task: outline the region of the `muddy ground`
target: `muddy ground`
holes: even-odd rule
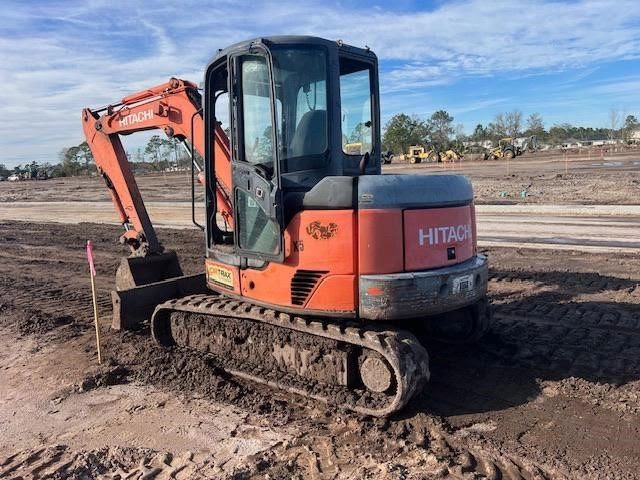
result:
[[[367,418],[230,378],[208,358],[155,347],[146,331],[119,333],[109,329],[109,291],[122,247],[116,243],[118,227],[90,224],[71,225],[1,222],[0,227],[0,457],[0,478],[378,478],[401,479],[442,478],[640,478],[640,259],[636,256],[544,251],[510,248],[486,250],[491,260],[490,290],[497,320],[488,336],[477,346],[446,346],[424,339],[431,356],[432,380],[404,411],[386,420]],[[97,366],[87,270],[82,246],[89,237],[96,245],[104,364]],[[178,250],[186,273],[201,269],[202,239],[192,230],[161,230],[165,244]]]
[[[383,167],[384,173],[436,174],[457,173],[468,175],[473,182],[476,204],[540,203],[545,204],[637,204],[640,196],[640,147],[622,152],[608,152],[601,157],[599,151],[594,150],[590,156],[583,152],[569,154],[566,163],[562,154],[549,154],[542,152],[524,155],[512,161],[464,161],[455,165],[431,164],[412,165],[393,163]],[[101,178],[80,178],[76,177],[39,181],[17,182],[0,182],[0,202],[29,201],[109,201],[110,197]],[[190,176],[186,171],[137,176],[145,201],[189,201],[191,197]],[[196,196],[201,201],[201,191]]]

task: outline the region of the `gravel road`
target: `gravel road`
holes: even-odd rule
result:
[[[595,252],[640,252],[640,206],[624,205],[533,205],[477,205],[478,238],[480,246],[529,247],[535,248],[566,249]],[[0,220],[13,220],[35,222],[51,222],[70,223],[93,222],[117,224],[118,220],[111,202],[13,202],[0,204]],[[155,225],[159,227],[182,228],[192,227],[191,218],[191,204],[187,202],[147,202],[148,211]]]

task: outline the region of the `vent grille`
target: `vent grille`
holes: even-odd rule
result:
[[[329,272],[325,271],[311,270],[297,270],[291,281],[291,303],[294,305],[304,305],[304,304],[322,276]]]

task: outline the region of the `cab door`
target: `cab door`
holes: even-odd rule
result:
[[[232,174],[234,204],[235,244],[236,250],[241,257],[269,260],[283,261],[284,255],[282,245],[280,172],[277,157],[276,131],[274,127],[274,121],[277,107],[273,100],[273,86],[270,62],[266,54],[247,53],[231,57],[232,77],[232,127],[233,131]]]

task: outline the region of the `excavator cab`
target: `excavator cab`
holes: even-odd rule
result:
[[[372,51],[313,37],[271,37],[240,43],[218,52],[205,71],[204,107],[205,141],[206,188],[207,288],[221,293],[249,299],[254,303],[287,311],[382,320],[419,318],[473,304],[486,294],[486,258],[477,255],[472,191],[468,180],[461,176],[381,175],[381,149],[377,58]],[[233,205],[233,219],[225,217],[218,208],[220,170],[227,169],[230,160],[231,184],[225,195]],[[217,148],[213,136],[216,128],[226,123],[230,138],[229,152]]]
[[[205,76],[205,132],[211,132],[217,123],[227,124],[230,135],[233,192],[227,192],[234,205],[233,236],[235,263],[257,263],[268,260],[282,262],[284,258],[283,233],[287,223],[302,209],[304,196],[328,177],[380,173],[380,136],[376,55],[371,52],[312,37],[274,37],[241,43],[220,51],[208,66]],[[221,223],[213,200],[207,203],[207,230],[209,257],[231,252],[222,246],[229,243],[230,222]],[[205,141],[205,157],[208,198],[215,199],[216,166],[222,163],[217,158],[214,142]],[[333,183],[335,198],[326,198],[327,207],[340,199],[339,187]]]

